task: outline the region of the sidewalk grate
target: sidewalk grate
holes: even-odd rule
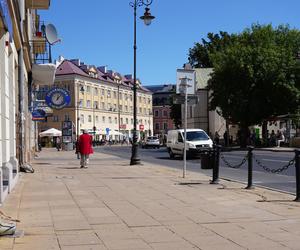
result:
[[[130,176],[126,177],[110,177],[110,179],[146,179],[149,177],[133,177]]]
[[[202,184],[204,183],[198,182],[179,182],[178,185],[197,185]]]

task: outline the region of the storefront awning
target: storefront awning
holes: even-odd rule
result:
[[[32,77],[35,85],[48,85],[50,86],[54,84],[55,75],[56,69],[56,65],[54,64],[33,64],[32,69]]]

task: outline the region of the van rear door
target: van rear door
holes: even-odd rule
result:
[[[183,139],[182,135],[180,131],[177,131],[177,135],[174,145],[172,146],[173,152],[173,153],[178,154],[182,155],[184,146]]]

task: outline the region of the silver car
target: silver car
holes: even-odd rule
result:
[[[155,136],[149,136],[143,144],[143,146],[142,144],[143,148],[150,148],[148,147],[156,148],[160,148],[160,145],[159,138]]]

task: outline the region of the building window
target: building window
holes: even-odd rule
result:
[[[107,96],[110,97],[111,97],[111,91],[109,90],[107,90]]]
[[[151,99],[149,97],[148,99],[148,104],[152,103],[151,102]]]
[[[125,111],[128,112],[128,106],[126,104],[125,109]]]
[[[80,118],[81,123],[84,123],[84,115],[82,114],[81,113]]]
[[[89,100],[87,100],[87,108],[90,108],[91,106],[91,101]]]
[[[97,97],[98,95],[98,89],[96,87],[94,90],[94,93]]]
[[[166,117],[168,116],[168,114],[166,110],[163,111],[163,116]]]
[[[115,90],[113,93],[115,100],[117,97],[117,92]]]
[[[88,122],[92,122],[92,116],[90,115],[88,115]]]
[[[105,116],[102,117],[102,122],[105,123]]]
[[[90,93],[91,91],[90,85],[89,87],[88,85],[86,89],[87,93]]]
[[[140,115],[142,112],[142,108],[140,106],[139,111]]]
[[[105,103],[103,102],[101,102],[101,105],[102,109],[105,109]]]
[[[133,125],[133,119],[131,119],[131,125]]]
[[[127,125],[129,121],[127,117],[126,119],[126,123]]]
[[[190,118],[194,117],[193,116],[193,108],[194,107],[190,106]]]
[[[157,111],[156,109],[154,113],[156,118],[157,116],[158,118],[159,114],[158,109]]]
[[[94,108],[97,109],[99,108],[98,101],[95,101],[94,104]]]
[[[158,130],[160,129],[159,123],[156,123],[155,125],[155,129]]]
[[[83,99],[80,99],[79,102],[79,107],[83,107]]]
[[[98,120],[98,116],[96,116],[96,121],[98,124],[99,118]]]
[[[111,125],[112,121],[112,118],[110,116],[109,118],[109,122]]]
[[[146,98],[144,96],[143,101],[145,105],[146,103]]]
[[[119,96],[120,101],[122,98],[122,93],[120,91]]]
[[[146,108],[144,108],[144,114],[146,114]]]
[[[56,115],[54,115],[53,118],[53,122],[58,122],[59,121],[59,117]]]
[[[133,101],[133,97],[134,96],[130,95],[130,101]]]
[[[103,89],[101,89],[101,95],[104,96],[105,94],[105,90]]]
[[[120,123],[123,124],[123,118],[120,118]]]
[[[117,118],[115,116],[115,124],[119,123],[117,122]]]
[[[168,129],[168,124],[167,123],[163,123],[163,129],[166,130]]]
[[[65,121],[70,121],[70,117],[69,114],[65,114]]]
[[[119,105],[119,110],[122,111],[123,110],[123,106],[121,105]]]

